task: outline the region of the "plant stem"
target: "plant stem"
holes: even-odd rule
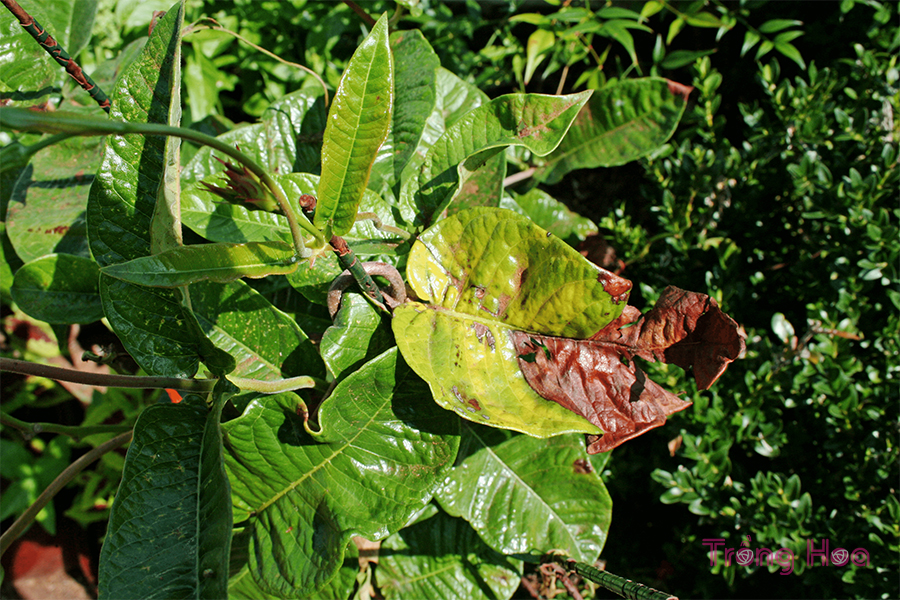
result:
[[[0,358],[0,371],[5,371],[89,385],[128,388],[155,389],[173,389],[178,391],[200,393],[207,393],[213,390],[216,380],[212,379],[184,379],[167,377],[116,375],[93,373],[87,373],[71,369],[67,369],[7,358]]]
[[[566,568],[612,592],[629,600],[678,600],[677,598],[666,593],[637,582],[632,581],[605,571],[601,571],[590,565],[569,559],[565,563]],[[561,564],[561,558],[554,558],[554,562]]]
[[[65,133],[84,136],[116,134],[135,134],[169,136],[177,137],[208,146],[236,160],[253,172],[272,193],[289,223],[295,250],[300,257],[305,258],[311,254],[304,242],[301,227],[314,238],[317,247],[321,248],[325,246],[325,241],[320,231],[301,215],[299,220],[280,187],[263,167],[243,153],[218,139],[195,130],[154,123],[136,123],[108,120],[64,113],[39,113],[25,109],[5,108],[0,115],[3,126],[18,130],[51,133]]]
[[[356,3],[350,0],[343,0],[346,5],[350,8],[361,18],[370,26],[374,26],[376,24],[376,20],[371,16]]]
[[[28,509],[14,522],[12,526],[0,536],[0,556],[2,556],[9,547],[32,523],[38,514],[50,501],[53,497],[79,473],[104,454],[117,448],[131,441],[133,431],[129,430],[92,449],[71,464],[48,486]]]
[[[339,263],[343,269],[347,270],[357,283],[365,295],[369,297],[379,305],[384,306],[385,302],[380,289],[366,270],[353,251],[349,247],[344,239],[338,236],[333,236],[330,242],[337,256]]]
[[[41,433],[53,433],[70,436],[78,441],[91,435],[106,433],[120,433],[131,429],[130,425],[104,425],[82,426],[68,426],[51,423],[29,423],[18,419],[4,412],[0,412],[0,423],[14,428],[21,431],[29,438]]]
[[[64,67],[66,71],[108,114],[110,110],[110,100],[103,90],[92,80],[47,31],[43,29],[39,23],[14,0],[0,0],[7,9],[17,18],[21,25],[57,63]]]

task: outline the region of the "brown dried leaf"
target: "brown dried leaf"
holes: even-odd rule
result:
[[[610,324],[591,338],[597,342],[616,346],[621,354],[626,357],[639,356],[648,360],[674,364],[686,370],[693,369],[694,377],[699,389],[708,389],[724,372],[728,364],[738,358],[745,350],[744,334],[735,321],[723,313],[716,302],[709,296],[669,286],[663,292],[653,309],[637,320],[638,311],[629,305],[617,321]]]
[[[646,377],[632,360],[634,356],[675,364],[685,369],[692,368],[698,387],[707,389],[744,350],[743,336],[736,323],[720,310],[714,300],[705,295],[669,287],[663,293],[655,307],[642,317],[637,309],[628,305],[621,317],[588,340],[577,340],[517,332],[512,333],[520,367],[529,385],[544,398],[551,400],[580,415],[603,430],[604,436],[588,435],[588,453],[606,452],[648,430],[663,425],[667,416],[691,406]]]

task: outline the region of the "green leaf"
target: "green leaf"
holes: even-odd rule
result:
[[[185,327],[188,318],[182,305],[182,292],[177,289],[152,288],[134,285],[106,276],[101,271],[99,287],[103,309],[113,331],[117,332],[126,350],[148,374],[187,378],[193,377],[199,367],[201,341]]]
[[[100,160],[102,138],[73,138],[51,146],[38,152],[24,169],[13,187],[7,214],[8,235],[18,255],[26,262],[51,253],[65,253],[89,258],[85,215],[90,187]]]
[[[364,297],[356,293],[348,293],[343,295],[341,307],[335,316],[334,324],[325,331],[320,344],[322,358],[327,366],[330,375],[335,379],[339,379],[344,375],[352,372],[366,361],[373,358],[393,345],[393,338],[384,326],[381,316]]]
[[[790,19],[772,19],[765,22],[758,28],[761,33],[770,34],[795,26],[802,26],[804,22]]]
[[[453,518],[442,512],[403,529],[383,542],[376,572],[377,582],[386,600],[414,598],[465,598],[469,600],[505,600],[511,597],[520,585],[522,566],[520,561],[499,554],[486,545],[464,521]]]
[[[526,62],[524,78],[525,84],[529,83],[537,67],[546,57],[546,51],[552,49],[556,39],[552,31],[542,29],[538,29],[529,36],[526,46]]]
[[[645,78],[625,81],[598,90],[578,115],[568,134],[535,175],[539,180],[551,184],[560,181],[565,174],[576,169],[615,166],[633,161],[654,151],[672,135],[685,109],[686,99],[671,87],[669,81],[661,78]]]
[[[484,105],[469,112],[445,132],[428,151],[418,179],[419,189],[415,199],[421,222],[427,223],[447,205],[459,191],[460,183],[457,165],[479,152],[492,148],[511,146],[523,146],[538,156],[546,155],[554,150],[566,134],[575,116],[591,95],[591,90],[566,96],[549,96],[530,94],[513,94],[499,97]]]
[[[803,70],[807,67],[798,49],[794,45],[787,42],[781,42],[775,41],[774,48],[783,55],[797,63]]]
[[[214,394],[214,409],[210,411],[199,396],[188,396],[179,404],[158,404],[147,408],[139,417],[127,456],[121,484],[112,509],[107,534],[101,551],[99,586],[100,594],[107,598],[224,598],[227,594],[228,565],[232,523],[229,501],[231,493],[222,460],[221,410],[233,386],[223,379]]]
[[[88,203],[88,231],[92,256],[102,267],[150,254],[150,224],[166,162],[165,150],[166,142],[162,136],[131,135],[108,135],[102,163],[92,186]],[[165,124],[169,123],[171,80],[177,70],[174,61],[175,48],[179,42],[184,13],[178,2],[157,24],[139,59],[132,63],[120,78],[113,92],[110,119]]]
[[[466,159],[457,168],[459,187],[447,209],[448,214],[452,214],[462,209],[483,206],[499,206],[503,193],[503,185],[507,170],[507,160],[504,148],[489,148]]]
[[[513,207],[505,206],[523,214],[530,218],[535,224],[574,246],[589,236],[598,234],[598,228],[592,221],[570,210],[563,204],[539,188],[533,188],[525,194],[512,193]]]
[[[358,205],[367,186],[370,172],[379,148],[384,141],[391,121],[394,78],[388,35],[388,23],[386,13],[379,20],[351,58],[331,105],[322,148],[322,172],[317,196],[318,200],[314,224],[328,240],[333,235],[342,235],[349,231],[355,220]]]
[[[390,41],[395,68],[394,106],[389,137],[391,144],[389,149],[381,148],[390,151],[394,182],[400,182],[402,172],[418,148],[424,134],[429,117],[434,111],[438,101],[436,89],[437,81],[437,71],[440,66],[440,61],[430,45],[419,30],[394,32],[391,36]]]
[[[233,375],[238,377],[267,381],[304,375],[324,378],[325,370],[318,352],[306,334],[293,319],[277,308],[243,281],[235,281],[225,284],[207,282],[195,283],[190,286],[191,306],[204,333],[216,346],[233,356],[237,365]]]
[[[517,435],[465,423],[457,462],[436,496],[444,510],[469,522],[483,540],[499,553],[542,555],[550,549],[561,550],[573,558],[590,564],[595,561],[604,545],[611,521],[612,501],[602,481],[590,465],[582,436],[572,435],[541,439]]]
[[[716,52],[713,48],[709,50],[696,51],[678,50],[669,53],[659,65],[665,69],[677,69],[695,62],[697,58],[710,55]]]
[[[685,17],[689,25],[702,28],[714,28],[727,27],[726,24],[711,13],[703,11]]]
[[[760,39],[760,37],[755,31],[748,30],[745,34],[744,41],[742,46],[740,55],[743,57]]]
[[[304,405],[295,394],[281,394],[250,403],[241,417],[227,422],[226,464],[232,485],[236,521],[245,521],[250,534],[249,562],[252,578],[265,592],[283,597],[309,596],[329,581],[343,561],[344,551],[352,534],[378,540],[397,530],[431,498],[432,492],[455,457],[458,443],[458,423],[428,401],[428,389],[398,358],[395,348],[376,358],[342,381],[319,409],[320,433],[310,434],[304,431]]]
[[[274,176],[283,175],[294,172],[317,172],[321,161],[321,140],[325,127],[327,114],[321,88],[299,90],[283,97],[270,105],[263,114],[259,123],[234,129],[218,136],[218,139],[239,148],[245,154],[256,161]],[[198,182],[214,174],[223,173],[223,165],[213,157],[228,158],[206,146],[199,149],[182,173],[182,185]]]
[[[37,259],[26,264],[16,272],[11,291],[13,301],[31,317],[53,324],[91,323],[104,317],[98,287],[99,269],[94,262],[86,258],[63,254],[53,254]]]
[[[163,170],[157,192],[156,202],[150,225],[150,240],[151,254],[158,254],[183,245],[180,198],[181,194],[180,180],[181,162],[181,139],[173,136],[165,137]],[[179,127],[181,123],[181,90],[182,80],[181,63],[182,59],[181,46],[181,37],[179,32],[175,41],[171,58],[173,64],[171,76],[167,79],[169,104],[167,125]]]
[[[177,287],[200,281],[228,282],[243,277],[258,278],[274,274],[286,274],[295,271],[299,263],[291,246],[283,241],[270,242],[250,242],[242,244],[208,244],[177,247],[153,256],[143,257],[105,267],[101,270],[105,275],[135,284],[152,287]]]

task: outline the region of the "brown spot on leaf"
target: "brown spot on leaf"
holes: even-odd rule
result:
[[[473,398],[468,400],[468,404],[476,411],[481,411],[481,408],[479,402],[475,399]]]
[[[585,459],[576,459],[573,463],[573,470],[575,474],[589,474],[595,471],[594,470],[593,467],[589,461]]]

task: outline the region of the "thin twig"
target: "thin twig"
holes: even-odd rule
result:
[[[373,27],[376,23],[376,20],[372,17],[355,2],[348,0],[343,0],[345,4],[349,7],[368,24]]]
[[[57,63],[64,67],[67,73],[108,113],[110,109],[110,99],[102,89],[92,80],[47,31],[43,29],[39,23],[14,0],[0,0],[7,9],[17,18],[21,25]]]
[[[68,466],[40,495],[35,501],[0,537],[0,556],[2,556],[9,547],[32,523],[38,514],[52,499],[61,490],[83,470],[104,454],[122,446],[131,440],[133,432],[129,430],[92,449]]]
[[[179,391],[201,393],[211,392],[215,386],[216,380],[212,379],[187,379],[151,376],[137,376],[90,373],[13,359],[0,357],[0,371],[5,371],[34,376],[95,386],[147,389],[173,389]]]
[[[52,433],[70,436],[77,441],[92,435],[107,433],[120,433],[130,430],[133,426],[127,425],[105,425],[79,426],[69,426],[52,423],[31,423],[20,420],[4,412],[0,412],[0,423],[14,428],[22,432],[27,439],[41,433]]]
[[[221,26],[216,20],[209,17],[204,17],[185,28],[185,35],[193,32],[198,24],[205,28],[226,33],[283,64],[297,68],[311,74],[320,84],[324,91],[324,102],[326,107],[329,106],[330,99],[327,86],[323,79],[314,71],[308,67],[300,64],[288,61],[254,43],[235,32]],[[208,20],[212,25],[203,22]]]

